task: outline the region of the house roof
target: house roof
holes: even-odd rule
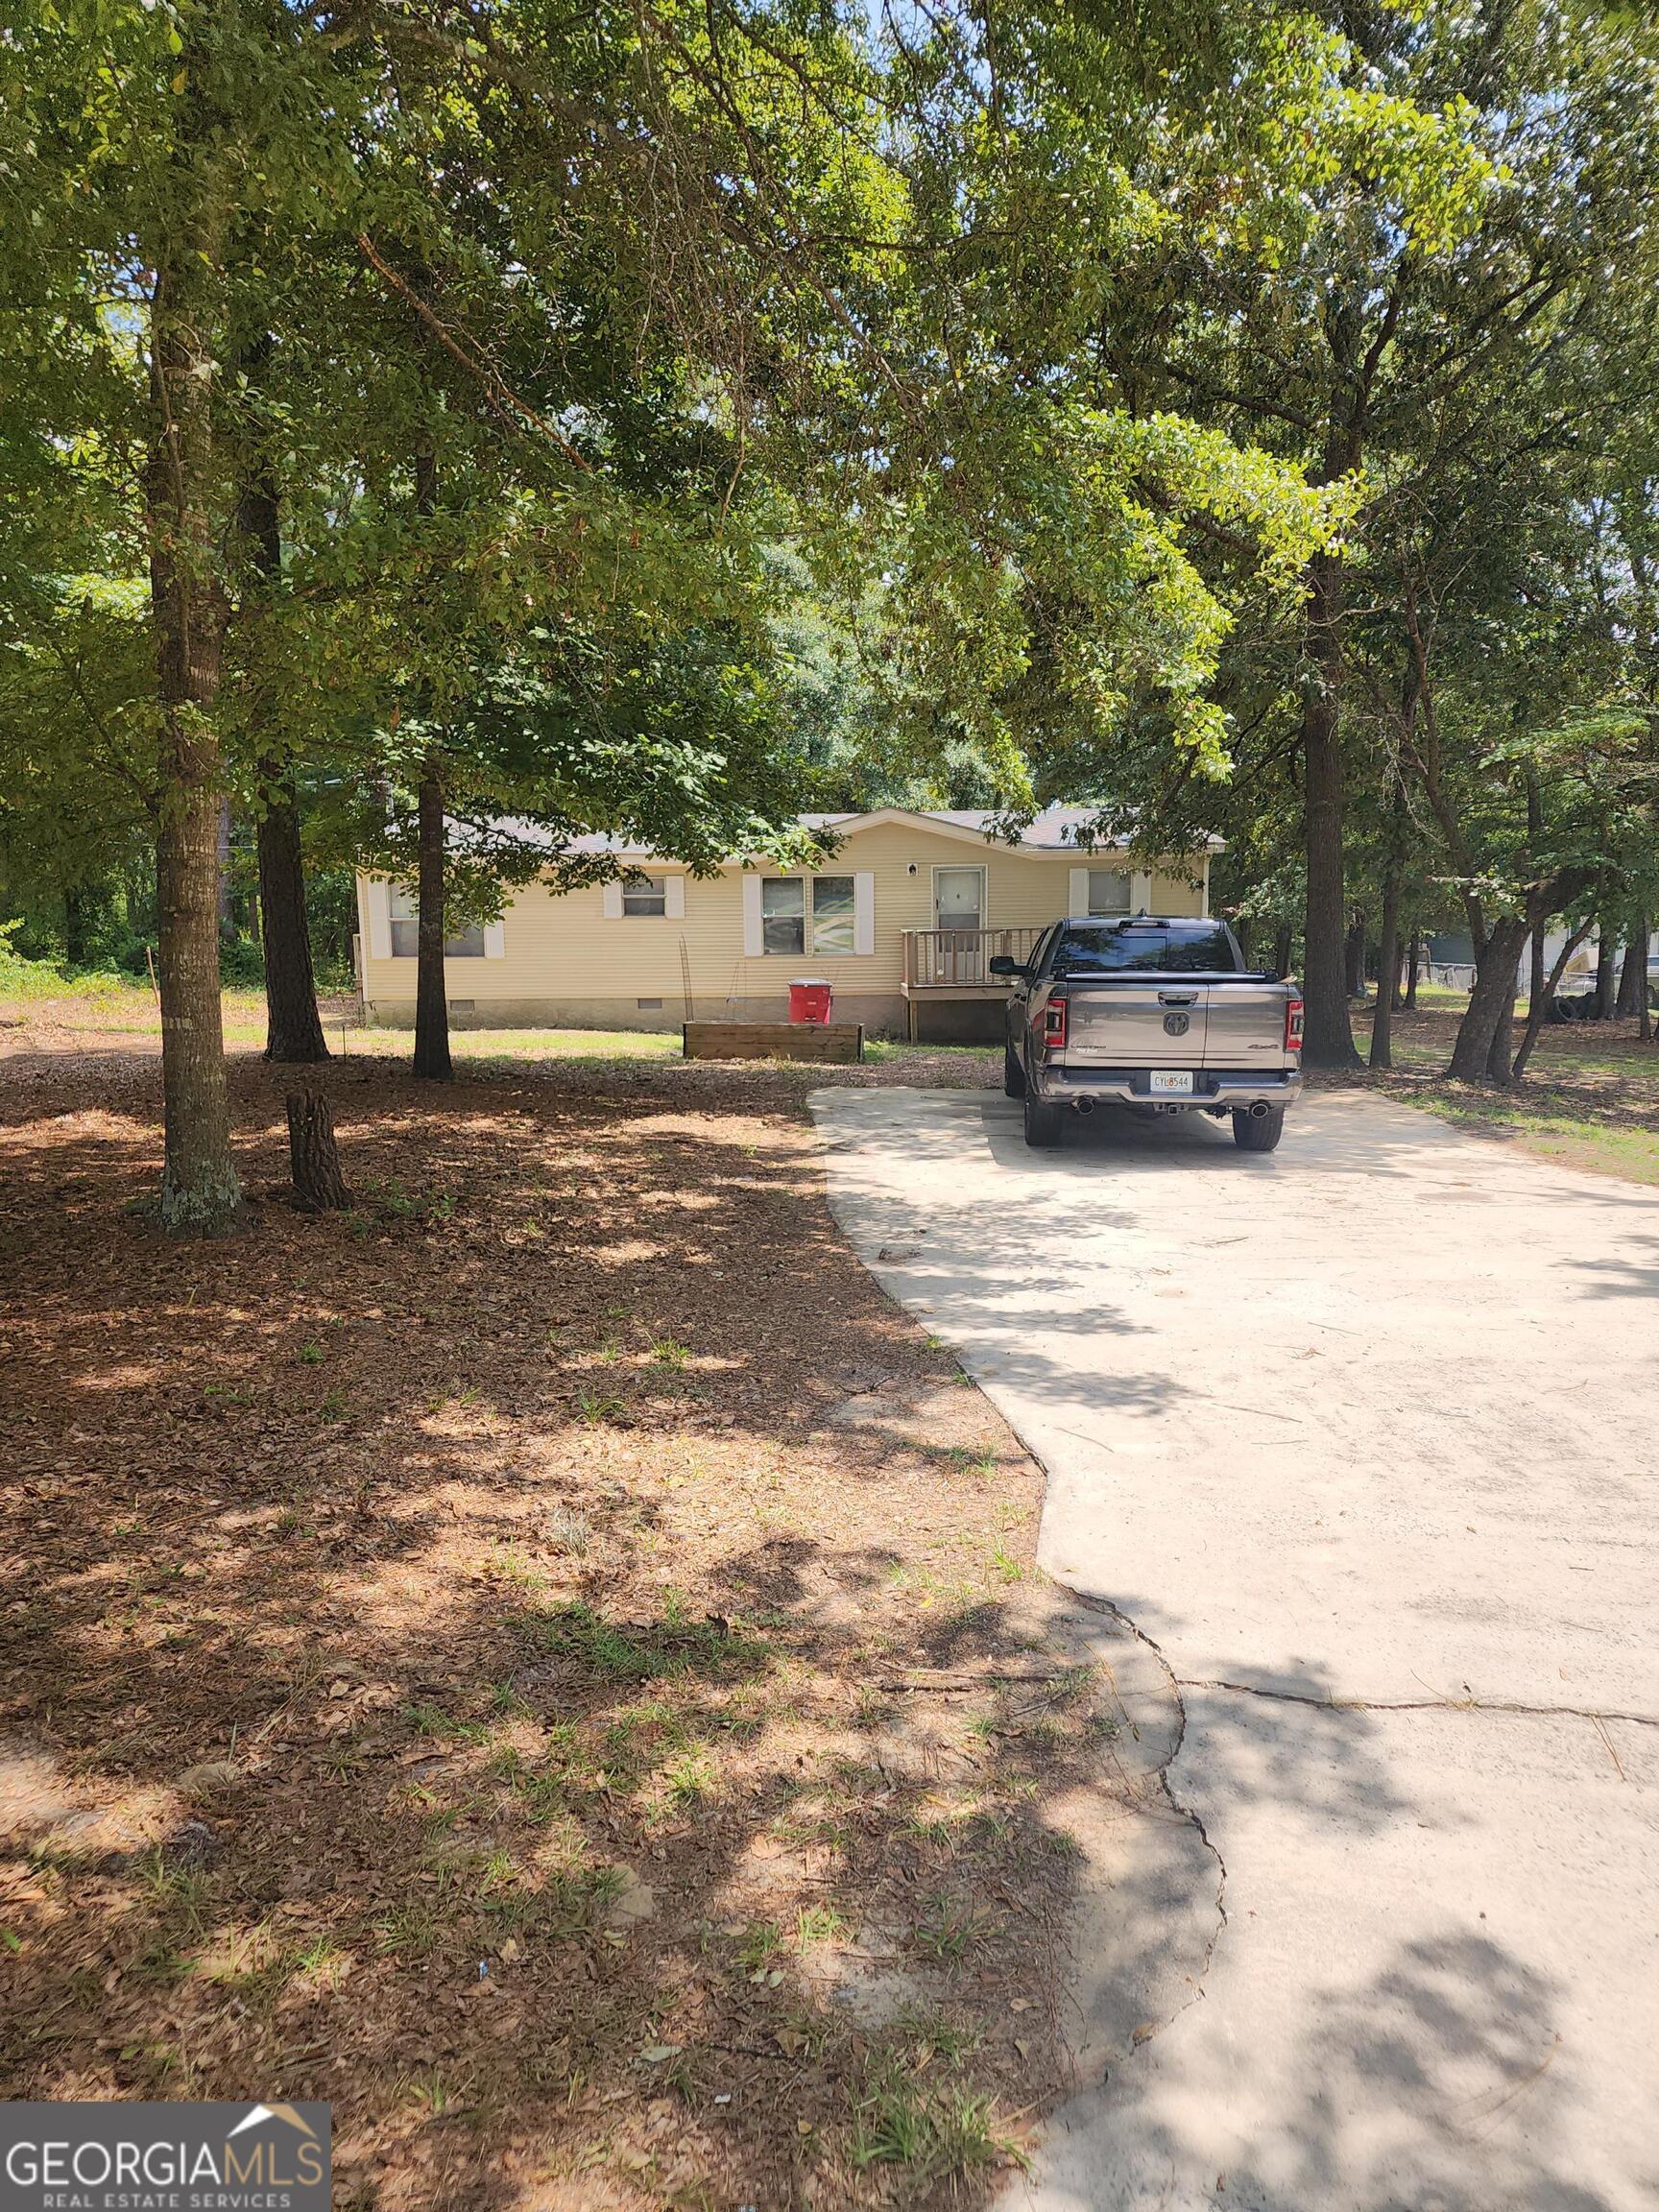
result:
[[[863,812],[805,813],[797,818],[805,828],[832,830],[842,835],[886,824],[910,825],[981,847],[990,843],[1016,852],[1126,851],[1130,841],[1123,837],[1084,842],[1097,810],[1087,806],[1053,805],[1040,811],[1016,837],[997,834],[996,826],[1006,818],[996,809],[925,810],[887,805]],[[656,857],[648,846],[604,833],[591,833],[573,838],[561,849],[568,854],[644,859]],[[532,823],[507,818],[498,827],[529,843],[546,834]],[[1223,850],[1223,840],[1213,836],[1204,841],[1207,852]]]

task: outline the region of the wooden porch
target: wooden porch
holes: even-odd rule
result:
[[[989,974],[989,962],[998,955],[1008,955],[1022,964],[1043,933],[1042,926],[1014,928],[912,928],[902,931],[902,990],[906,1005],[908,1037],[917,1042],[919,1005],[943,1001],[998,1000],[1007,995],[1008,981]]]

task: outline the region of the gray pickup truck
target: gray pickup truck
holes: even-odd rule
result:
[[[1005,1050],[1005,1091],[1023,1101],[1025,1141],[1034,1147],[1058,1144],[1067,1110],[1086,1114],[1109,1102],[1151,1115],[1198,1111],[1232,1118],[1235,1141],[1245,1151],[1270,1152],[1280,1142],[1286,1109],[1300,1095],[1303,999],[1297,985],[1271,973],[1249,970],[1227,925],[1209,919],[1142,915],[1120,919],[1069,918],[1047,928],[1023,965],[1002,955],[990,961],[991,973],[1011,977]]]

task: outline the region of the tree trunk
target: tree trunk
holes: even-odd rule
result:
[[[418,952],[415,1046],[413,1071],[416,1076],[441,1080],[452,1078],[444,961],[445,923],[445,855],[444,795],[440,763],[435,755],[428,755],[419,786],[418,806],[419,859]]]
[[[1615,1011],[1619,1019],[1637,1019],[1646,991],[1647,970],[1646,920],[1636,925],[1641,938],[1634,934],[1625,943],[1620,974]]]
[[[1601,917],[1599,926],[1593,1017],[1598,1022],[1612,1021],[1616,999],[1615,935],[1606,918]]]
[[[1283,977],[1289,974],[1293,954],[1293,932],[1290,926],[1282,925],[1277,931],[1275,942],[1274,964],[1278,974]]]
[[[235,932],[235,920],[232,902],[230,874],[231,835],[230,802],[228,794],[221,797],[217,834],[218,866],[219,870],[218,923],[222,938],[232,938]]]
[[[324,1094],[308,1089],[287,1094],[286,1109],[291,1159],[291,1177],[297,1208],[304,1212],[347,1211],[353,1203],[342,1177],[329,1102]]]
[[[1346,994],[1350,1001],[1363,1000],[1366,991],[1366,954],[1367,933],[1363,911],[1356,910],[1350,923],[1345,942],[1345,973]]]
[[[1400,872],[1397,860],[1391,854],[1384,872],[1378,961],[1378,983],[1368,1064],[1374,1070],[1390,1070],[1392,1024],[1396,1004],[1401,950],[1399,933]]]
[[[1410,936],[1407,964],[1404,1010],[1413,1012],[1417,1009],[1422,942],[1421,932],[1414,928]]]
[[[1321,553],[1310,564],[1306,653],[1312,666],[1303,715],[1304,785],[1307,878],[1303,987],[1306,1012],[1304,1066],[1316,1069],[1346,1069],[1359,1065],[1352,1037],[1344,971],[1345,909],[1343,838],[1343,781],[1338,701],[1340,646],[1337,629],[1343,596],[1336,558]]]
[[[307,917],[299,814],[291,791],[278,786],[268,802],[258,829],[258,869],[269,1035],[264,1058],[280,1063],[318,1063],[330,1058],[318,1009]]]
[[[307,915],[299,819],[292,781],[276,758],[269,756],[259,761],[258,774],[266,806],[257,828],[257,895],[268,1015],[268,1038],[264,1058],[280,1063],[317,1063],[330,1058],[317,1006]],[[281,555],[279,503],[276,485],[268,470],[252,461],[246,469],[236,515],[236,529],[251,566],[263,585],[272,585],[279,575]],[[268,339],[249,351],[252,368],[256,374],[271,351]],[[275,715],[276,703],[266,696],[257,702],[260,715]]]
[[[1526,916],[1503,916],[1492,926],[1480,953],[1470,1002],[1460,1023],[1448,1073],[1455,1079],[1473,1082],[1490,1081],[1495,1053],[1506,1049],[1516,990],[1518,966],[1530,926]],[[1501,1080],[1508,1080],[1509,1070],[1506,1061]]]
[[[1541,918],[1533,931],[1532,993],[1529,1000],[1528,1015],[1520,1046],[1515,1056],[1511,1076],[1513,1083],[1522,1081],[1563,974],[1573,954],[1588,934],[1592,925],[1588,920],[1568,936],[1547,977],[1542,977],[1543,960],[1544,923]]]
[[[1502,998],[1493,1027],[1487,1059],[1487,1079],[1494,1084],[1506,1087],[1512,1080],[1513,1025],[1519,980],[1519,960],[1524,948],[1523,940],[1516,943],[1514,956],[1508,967],[1506,992]]]
[[[164,1159],[160,1218],[169,1231],[223,1234],[239,1216],[240,1188],[231,1153],[222,1030],[219,934],[223,772],[215,716],[226,615],[225,596],[213,573],[214,529],[208,503],[212,463],[210,410],[215,361],[208,336],[218,239],[185,226],[157,273],[152,302],[150,381],[154,434],[145,475],[152,621],[159,713],[158,949],[164,1108]]]

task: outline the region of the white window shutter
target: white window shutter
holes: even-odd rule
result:
[[[1131,876],[1131,911],[1137,913],[1150,910],[1152,902],[1151,876],[1148,872],[1136,871]]]
[[[604,882],[602,889],[602,912],[605,919],[620,919],[623,915],[623,888],[619,879]]]
[[[484,931],[484,952],[486,958],[499,959],[505,957],[505,932],[504,918],[486,925]]]
[[[872,956],[876,950],[875,930],[875,876],[873,872],[858,872],[854,875],[854,934],[853,949],[854,955]]]
[[[749,871],[742,878],[743,952],[745,957],[760,957],[764,950],[762,886],[760,876]]]
[[[378,960],[391,958],[390,885],[384,878],[371,878],[365,885],[369,957]]]
[[[685,912],[685,878],[682,875],[668,875],[665,878],[665,919],[684,920]]]
[[[1090,871],[1086,868],[1071,868],[1070,874],[1068,914],[1073,917],[1086,916],[1090,910]]]

